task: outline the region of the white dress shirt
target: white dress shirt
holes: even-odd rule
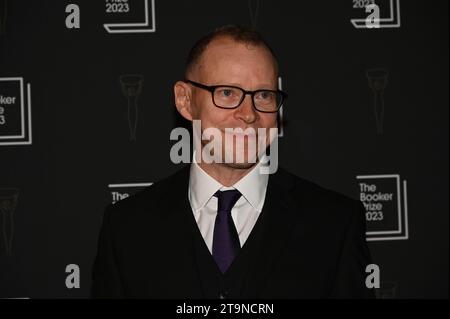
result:
[[[212,248],[215,219],[217,214],[218,198],[213,195],[219,190],[223,191],[226,190],[237,189],[242,195],[231,210],[231,214],[239,237],[241,247],[243,246],[250,234],[262,210],[264,204],[269,175],[259,173],[259,167],[264,164],[260,162],[255,165],[251,171],[231,187],[225,187],[204,171],[194,160],[190,168],[190,175],[188,195],[189,201],[196,221],[200,231],[210,252],[212,253]]]

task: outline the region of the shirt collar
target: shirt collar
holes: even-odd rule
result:
[[[259,212],[261,212],[264,202],[269,176],[268,174],[261,174],[259,168],[263,164],[260,162],[255,165],[251,171],[231,187],[226,187],[205,172],[194,160],[191,165],[190,169],[189,192],[189,199],[191,203],[192,209],[196,212],[207,204],[216,191],[236,188],[252,207]]]

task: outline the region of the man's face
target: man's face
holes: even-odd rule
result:
[[[265,47],[236,42],[229,38],[220,38],[212,41],[204,52],[197,66],[189,76],[191,80],[207,85],[227,85],[236,86],[249,91],[264,89],[277,90],[277,77],[273,59],[270,52]],[[191,86],[192,99],[191,104],[192,118],[201,120],[202,133],[208,127],[218,128],[222,134],[222,158],[233,156],[233,163],[223,164],[236,168],[248,168],[254,165],[255,160],[251,155],[249,159],[249,139],[253,138],[255,143],[250,143],[250,147],[258,144],[258,128],[268,129],[277,126],[277,113],[263,113],[256,110],[253,106],[252,97],[248,94],[237,109],[223,109],[215,106],[211,97],[211,93],[206,90]],[[244,140],[241,148],[225,143],[226,128],[240,128],[244,130],[251,128],[256,132],[256,136],[235,136]],[[240,151],[243,155],[244,163],[238,163],[236,156]],[[266,145],[269,145],[269,133],[266,129]],[[202,141],[203,146],[210,141]]]

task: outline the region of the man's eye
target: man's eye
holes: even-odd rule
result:
[[[267,91],[263,91],[259,92],[259,93],[257,97],[259,97],[257,98],[268,100],[266,99],[271,99],[273,94],[271,93],[273,92]]]
[[[233,95],[233,91],[230,89],[222,89],[221,88],[220,93],[223,97],[231,97]]]

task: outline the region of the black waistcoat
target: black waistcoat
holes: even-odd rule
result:
[[[249,291],[248,283],[248,277],[251,272],[258,265],[255,265],[255,255],[262,239],[262,225],[263,213],[261,213],[249,236],[233,262],[227,272],[222,274],[215,262],[202,236],[194,219],[192,224],[193,232],[193,240],[195,256],[195,260],[204,297],[205,298],[249,298],[245,295],[245,291]]]

